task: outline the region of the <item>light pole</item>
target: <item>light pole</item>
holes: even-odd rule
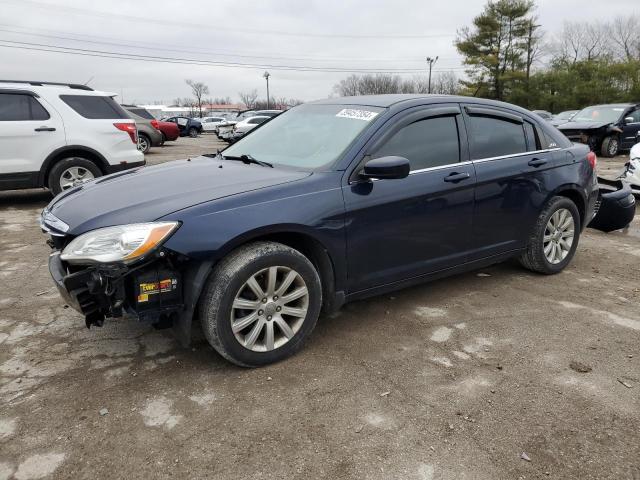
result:
[[[270,75],[269,72],[265,71],[263,76],[266,80],[267,94],[267,110],[270,109],[270,104],[269,85],[269,79]]]
[[[431,91],[431,85],[432,67],[437,61],[439,57],[437,55],[435,58],[429,57],[426,58],[427,63],[428,61],[429,67],[428,88],[428,92],[430,95]]]

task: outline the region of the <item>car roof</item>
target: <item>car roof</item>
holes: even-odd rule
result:
[[[357,96],[337,97],[314,101],[306,104],[331,105],[360,106],[366,106],[395,109],[407,108],[413,106],[428,104],[449,103],[464,103],[505,108],[526,115],[531,115],[530,111],[516,105],[500,101],[475,97],[456,95],[428,94],[384,94],[380,95],[369,95]]]
[[[116,93],[94,90],[88,87],[84,88],[86,86],[71,84],[50,84],[37,82],[21,81],[0,81],[0,91],[4,89],[30,91],[36,93],[52,93],[55,95],[75,95],[98,96],[116,96]]]
[[[267,119],[272,118],[272,117],[264,115],[254,115],[256,116],[247,117],[242,121],[245,122],[246,122],[252,119],[261,118],[265,118]]]
[[[633,103],[612,103],[610,104],[605,104],[589,105],[589,106],[582,108],[604,107],[630,107],[636,105]]]

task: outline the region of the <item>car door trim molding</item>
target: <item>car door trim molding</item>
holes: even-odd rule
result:
[[[540,154],[552,152],[557,151],[563,149],[559,148],[554,148],[538,150],[506,155],[476,159],[471,160],[471,162],[479,163],[497,160],[512,158],[517,158],[522,156]]]
[[[491,108],[477,107],[465,105],[464,108],[466,112],[469,116],[479,116],[492,117],[512,122],[512,123],[523,124],[525,119],[522,116],[510,113],[500,110]]]

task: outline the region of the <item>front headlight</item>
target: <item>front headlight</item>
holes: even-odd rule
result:
[[[61,259],[72,264],[85,264],[123,262],[127,264],[140,259],[160,247],[164,242],[179,226],[179,222],[153,222],[109,227],[93,230],[81,235],[70,242],[61,254]]]

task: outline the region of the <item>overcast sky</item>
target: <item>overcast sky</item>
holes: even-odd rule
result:
[[[485,0],[444,1],[405,0],[262,0],[246,1],[148,0],[109,2],[91,2],[76,0],[0,0],[0,70],[4,78],[88,83],[94,88],[123,94],[127,103],[171,102],[173,98],[190,96],[190,90],[183,80],[188,78],[207,83],[212,96],[238,98],[238,92],[256,89],[266,98],[264,70],[270,71],[271,94],[277,98],[285,96],[309,100],[330,96],[333,87],[347,72],[323,72],[317,70],[356,69],[401,70],[408,76],[416,75],[411,70],[426,70],[425,56],[440,56],[434,71],[452,70],[462,76],[461,60],[453,45],[456,30],[467,24],[482,10]],[[565,20],[591,21],[640,11],[639,0],[538,0],[537,14],[544,30],[549,33],[560,30]],[[249,64],[257,68],[185,64],[98,57],[114,53],[178,59]],[[83,56],[49,52],[52,46],[75,48]],[[278,67],[292,67],[314,71],[279,70]]]

